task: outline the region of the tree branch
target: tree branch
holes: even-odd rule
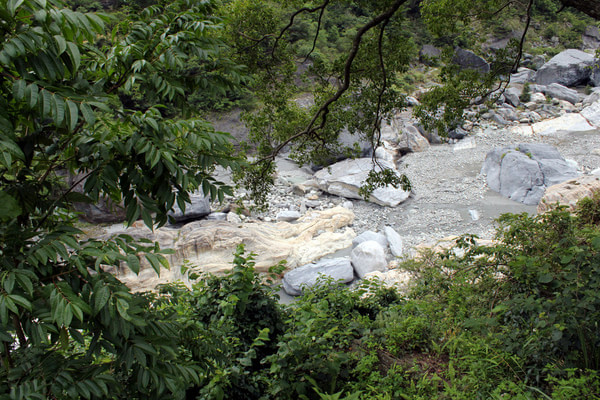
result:
[[[293,135],[278,145],[271,154],[253,163],[256,164],[267,161],[272,162],[280,151],[291,142],[303,136],[313,134],[324,127],[327,121],[327,117],[330,111],[330,107],[334,102],[338,101],[350,86],[351,70],[353,63],[358,53],[363,36],[369,31],[383,22],[389,21],[406,0],[396,0],[389,8],[368,22],[359,29],[353,40],[352,46],[345,63],[342,84],[338,89],[335,94],[326,100],[316,112],[304,130]],[[315,126],[320,117],[321,121],[318,126]]]

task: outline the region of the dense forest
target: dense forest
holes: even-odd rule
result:
[[[561,208],[539,216],[505,215],[500,219],[495,243],[478,247],[473,236],[463,236],[453,250],[425,253],[401,265],[415,277],[409,290],[401,293],[369,280],[351,288],[333,283],[313,287],[291,305],[279,304],[276,287],[284,264],[263,276],[254,271],[253,255],[238,247],[230,274],[193,276],[192,288],[179,283],[162,285],[154,292],[134,293],[107,270],[109,266],[125,266],[137,274],[143,264],[157,271],[170,267],[159,244],[122,235],[103,242],[83,236],[75,205],[105,200],[123,204],[128,224],[139,220],[152,229],[168,224],[172,207],[184,210],[192,192],[199,188],[217,202],[234,193],[232,188],[214,177],[215,167],[229,170],[261,206],[273,181],[274,157],[285,149],[296,162],[325,165],[340,150],[352,156],[358,149],[337,143],[342,129],[372,143],[379,142],[381,122],[405,106],[418,85],[430,85],[415,112],[425,126],[444,136],[462,121],[464,110],[475,100],[491,103],[528,56],[552,56],[566,48],[581,48],[581,34],[600,17],[597,1],[556,0],[324,0],[320,2],[261,0],[5,0],[0,9],[0,399],[600,399],[600,195],[580,201],[573,214]],[[207,117],[234,108],[242,108],[249,135],[241,140],[211,127]],[[457,47],[475,52],[490,61],[490,71],[458,68],[453,61]],[[384,169],[369,176],[364,188],[366,194],[382,184],[410,187],[410,178]],[[439,57],[428,59],[419,54],[425,44],[440,50]],[[306,108],[292,100],[301,95],[315,100]],[[491,39],[507,39],[503,48],[488,46]]]

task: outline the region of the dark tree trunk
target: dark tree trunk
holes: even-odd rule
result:
[[[563,5],[566,6],[572,7],[596,19],[600,20],[600,0],[560,0]]]

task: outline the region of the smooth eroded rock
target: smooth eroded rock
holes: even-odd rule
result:
[[[357,276],[364,278],[366,274],[376,271],[382,272],[386,270],[387,265],[384,248],[377,242],[373,241],[365,241],[353,249],[351,255],[351,259],[352,265]]]
[[[298,296],[302,294],[305,288],[309,288],[315,285],[320,278],[331,278],[334,282],[339,281],[346,283],[351,282],[354,278],[354,271],[350,259],[346,258],[336,258],[334,259],[325,259],[299,267],[284,274],[283,281],[283,288],[287,294],[294,296]]]

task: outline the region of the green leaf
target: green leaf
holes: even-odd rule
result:
[[[15,16],[16,12],[16,9],[21,6],[24,1],[25,0],[8,0],[6,4],[7,9],[8,9],[10,17]]]
[[[67,100],[66,102],[68,110],[68,124],[69,130],[73,131],[75,128],[77,124],[79,115],[78,113],[78,109],[77,105],[70,100]]]
[[[0,220],[7,221],[17,217],[21,215],[22,211],[20,206],[18,202],[13,197],[8,194],[4,192],[0,191]]]
[[[82,102],[80,105],[80,110],[86,122],[91,125],[95,123],[95,115],[93,111],[90,106],[86,103]]]
[[[547,274],[543,274],[538,277],[538,281],[541,283],[550,283],[554,279],[552,274],[550,273],[545,273]]]
[[[13,84],[13,94],[14,98],[18,101],[20,101],[24,98],[25,94],[26,83],[25,81],[20,79],[21,80],[16,80]]]
[[[25,298],[21,296],[17,295],[12,295],[12,294],[7,296],[8,299],[24,308],[25,308],[30,311],[31,311],[32,307],[31,302]]]
[[[57,46],[58,52],[57,50],[57,55],[61,55],[66,50],[67,46],[67,45],[66,41],[64,37],[60,35],[55,35],[54,38],[55,42]]]
[[[65,115],[65,104],[63,98],[56,94],[54,94],[53,99],[53,105],[52,112],[56,125],[60,126],[63,123]]]
[[[93,297],[94,311],[96,313],[100,311],[107,303],[110,297],[110,291],[108,287],[101,280],[102,285],[94,291]]]
[[[127,263],[129,267],[134,273],[139,274],[140,268],[140,264],[139,260],[137,256],[132,254],[128,254],[127,257]]]
[[[128,315],[129,304],[125,299],[119,298],[116,303],[117,310],[121,317],[125,319],[125,320],[129,320],[130,318],[129,313]]]
[[[80,54],[78,46],[71,42],[67,42],[67,54],[68,52],[70,58],[74,65],[74,72],[78,70],[80,66],[81,60],[81,54]]]

